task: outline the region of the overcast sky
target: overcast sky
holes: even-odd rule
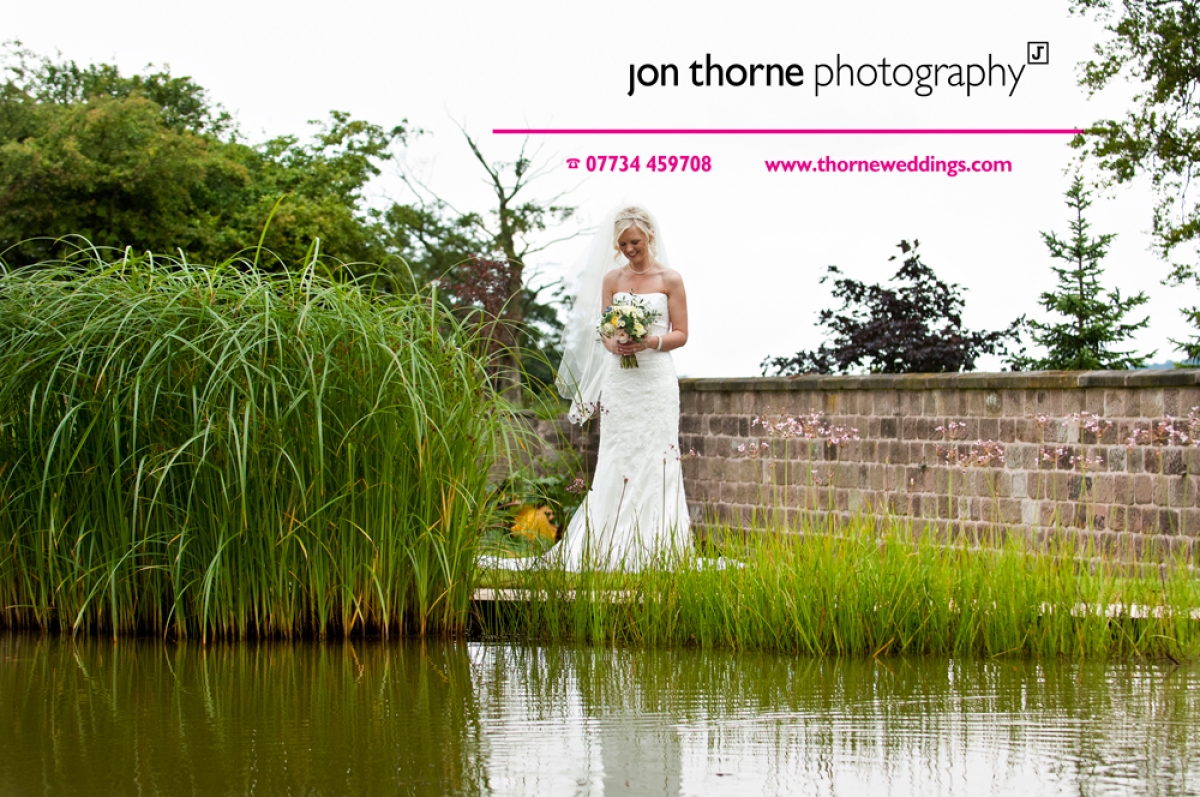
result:
[[[555,2],[227,2],[191,3],[42,0],[8,6],[0,20],[0,36],[44,54],[115,63],[128,73],[161,63],[196,80],[235,115],[251,141],[284,133],[306,134],[307,122],[337,108],[386,126],[406,121],[427,131],[402,152],[402,163],[461,209],[485,209],[490,198],[456,124],[476,137],[490,159],[512,158],[522,138],[492,134],[494,128],[1074,128],[1122,111],[1124,90],[1089,100],[1076,84],[1077,67],[1103,32],[1094,21],[1069,15],[1066,0],[957,0],[805,2],[578,4]],[[819,344],[816,313],[831,302],[819,279],[831,263],[857,279],[884,280],[898,267],[887,261],[899,239],[920,239],[924,260],[943,278],[966,286],[966,321],[972,328],[998,328],[1024,312],[1040,318],[1036,297],[1055,283],[1040,231],[1069,232],[1063,197],[1075,155],[1065,135],[535,136],[528,144],[552,170],[533,187],[532,199],[571,189],[582,223],[595,222],[617,201],[637,200],[658,213],[674,267],[683,273],[689,296],[691,339],[675,356],[681,374],[695,376],[754,375],[762,358]],[[1140,351],[1158,350],[1156,361],[1176,356],[1166,339],[1188,334],[1178,308],[1198,303],[1195,289],[1167,289],[1158,283],[1168,268],[1150,251],[1151,193],[1141,184],[1098,197],[1091,216],[1094,231],[1119,233],[1107,262],[1107,286],[1151,293],[1151,325],[1135,342]],[[967,89],[946,84],[953,71],[945,68],[928,97],[902,86],[829,86],[817,92],[818,64],[919,66],[989,64],[989,59],[1021,74],[1018,82]],[[1014,166],[1008,174],[770,174],[765,159],[820,159],[1008,159]],[[708,56],[719,64],[798,64],[804,71],[803,86],[692,86],[689,65]],[[697,174],[594,173],[566,168],[566,158],[605,155],[708,155],[712,171]],[[579,239],[553,246],[532,263],[546,280],[566,275],[584,243]],[[629,90],[630,64],[678,65],[681,85]],[[405,196],[391,173],[372,188],[376,202]],[[1049,64],[1026,65],[1028,41],[1049,41]]]

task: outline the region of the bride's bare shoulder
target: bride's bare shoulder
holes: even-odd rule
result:
[[[671,293],[672,291],[683,287],[683,279],[679,272],[669,268],[664,268],[661,277],[667,293]]]

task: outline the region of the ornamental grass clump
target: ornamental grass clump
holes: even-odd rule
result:
[[[543,567],[506,576],[504,598],[481,608],[477,619],[483,631],[493,637],[622,644],[652,647],[688,646],[758,650],[819,656],[874,656],[899,655],[1065,657],[1147,657],[1179,661],[1200,655],[1200,584],[1184,562],[1166,571],[1144,571],[1095,557],[1093,551],[1075,549],[1069,540],[1035,547],[1021,535],[999,536],[988,545],[951,545],[933,529],[865,516],[850,521],[834,533],[819,525],[762,533],[741,547],[727,546],[724,559],[691,558],[675,565],[628,574],[590,571],[574,574]]]
[[[203,638],[457,631],[466,619],[479,529],[486,525],[488,473],[504,418],[470,334],[428,295],[382,296],[305,271],[268,275],[239,260],[204,268],[177,259],[81,252],[72,258],[0,274],[0,625],[74,632],[154,633]]]

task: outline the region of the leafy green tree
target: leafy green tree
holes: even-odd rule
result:
[[[380,218],[366,207],[362,190],[391,156],[392,142],[405,136],[403,126],[387,130],[334,111],[309,143],[283,136],[254,147],[241,142],[226,111],[210,103],[204,90],[189,79],[158,72],[127,78],[109,65],[79,66],[73,62],[56,63],[10,46],[0,91],[0,254],[11,266],[54,258],[64,236],[81,236],[98,246],[182,253],[195,262],[216,262],[259,244],[260,238],[284,266],[302,263],[316,237],[331,262],[382,262],[387,256]]]
[[[115,98],[98,96],[89,102],[62,106],[36,106],[24,121],[24,130],[0,144],[0,247],[9,263],[31,262],[52,256],[54,241],[33,236],[82,235],[97,246],[125,246],[170,251],[179,245],[191,250],[202,232],[194,221],[204,213],[194,196],[204,189],[219,193],[222,182],[241,182],[235,164],[223,159],[206,138],[164,125],[160,107],[144,97]]]
[[[159,107],[168,126],[178,130],[220,136],[237,133],[232,117],[222,106],[211,102],[205,90],[190,78],[173,76],[167,71],[156,71],[141,75],[124,76],[115,65],[103,64],[79,65],[73,61],[56,62],[21,47],[20,42],[7,42],[5,46],[5,71],[9,76],[5,84],[37,103],[65,106],[82,103],[93,97],[102,96],[121,99],[136,96],[144,97]]]
[[[1066,319],[1059,322],[1027,321],[1033,342],[1047,349],[1046,357],[1034,358],[1022,355],[1011,357],[1009,361],[1014,370],[1108,370],[1142,368],[1148,356],[1114,349],[1149,324],[1148,316],[1137,322],[1128,322],[1124,319],[1133,309],[1147,303],[1148,297],[1143,291],[1124,299],[1118,289],[1109,294],[1099,283],[1103,272],[1100,262],[1107,254],[1115,233],[1089,237],[1090,224],[1084,217],[1085,210],[1092,204],[1082,178],[1076,174],[1071,186],[1065,193],[1066,203],[1072,212],[1069,240],[1064,241],[1054,233],[1041,233],[1052,258],[1066,262],[1068,267],[1051,266],[1058,279],[1057,291],[1042,293],[1039,302],[1044,309]]]
[[[1095,16],[1104,22],[1110,37],[1095,46],[1095,57],[1083,65],[1080,83],[1093,94],[1122,79],[1140,86],[1123,118],[1095,121],[1072,145],[1095,157],[1112,183],[1126,183],[1142,175],[1149,176],[1158,198],[1152,228],[1160,254],[1170,263],[1181,246],[1192,245],[1191,262],[1171,262],[1167,285],[1200,284],[1197,258],[1200,254],[1200,204],[1188,192],[1200,163],[1200,11],[1198,0],[1072,0],[1071,11]],[[1186,349],[1190,358],[1200,357],[1200,335],[1184,342],[1172,341]],[[1181,311],[1192,323],[1200,328],[1200,307]]]
[[[961,314],[964,303],[959,285],[942,282],[928,265],[923,263],[918,252],[919,241],[910,242],[903,240],[897,245],[905,259],[892,280],[901,284],[896,289],[878,284],[870,285],[845,277],[834,280],[833,297],[841,301],[841,308],[821,310],[818,322],[829,330],[831,338],[814,351],[803,350],[791,356],[765,358],[761,365],[764,376],[773,370],[778,375],[810,373],[850,373],[863,370],[873,373],[926,373],[972,371],[980,354],[1006,353],[1005,343],[1015,337],[1020,318],[1004,331],[971,331],[964,327]],[[834,265],[820,282],[824,283],[831,275],[843,273]]]
[[[310,122],[317,130],[308,143],[290,135],[276,138],[242,152],[247,155],[248,178],[240,201],[234,204],[240,215],[231,216],[230,229],[258,235],[273,211],[263,244],[289,265],[300,261],[314,240],[320,238],[322,251],[338,262],[348,264],[352,271],[373,271],[376,265],[386,263],[393,255],[384,237],[381,211],[368,206],[364,189],[381,172],[380,165],[392,159],[392,143],[405,140],[406,130],[402,125],[389,129],[354,118],[343,112],[333,110],[327,122]]]

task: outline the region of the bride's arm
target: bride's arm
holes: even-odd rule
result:
[[[609,271],[605,275],[602,281],[602,290],[601,311],[611,306],[618,275],[616,271]],[[601,341],[605,348],[614,354],[619,354],[618,345],[613,339],[601,337]]]
[[[661,345],[660,350],[665,352],[683,347],[686,343],[688,338],[688,321],[686,293],[681,275],[674,271],[670,271],[663,276],[668,298],[668,306],[671,328],[669,332],[661,336]],[[656,336],[650,336],[645,341],[648,348],[658,348],[659,341]]]

